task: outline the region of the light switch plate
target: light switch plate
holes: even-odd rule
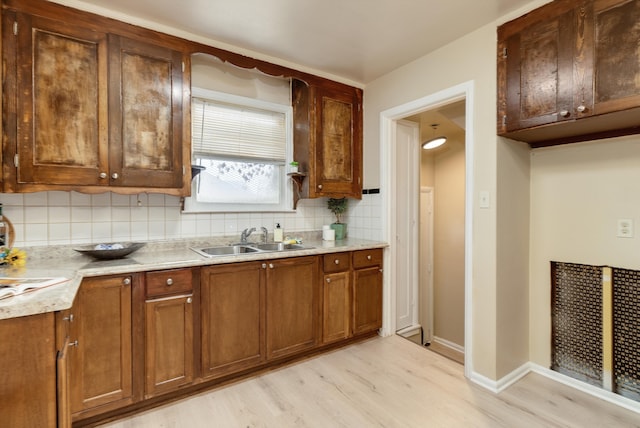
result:
[[[479,194],[479,207],[485,209],[490,208],[490,195],[489,191],[480,191]]]

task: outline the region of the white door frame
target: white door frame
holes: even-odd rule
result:
[[[383,271],[385,285],[383,299],[383,326],[380,334],[387,336],[395,333],[396,279],[396,267],[393,262],[396,257],[396,247],[395,243],[396,227],[395,208],[396,204],[395,187],[396,161],[396,121],[409,116],[461,100],[465,100],[466,117],[465,122],[466,141],[465,152],[465,293],[465,376],[470,377],[473,372],[472,315],[472,272],[473,260],[472,256],[473,240],[473,196],[474,135],[474,81],[469,81],[464,83],[384,111],[380,113],[380,150],[382,187],[387,190],[382,192],[383,204],[383,229],[384,238],[389,244],[389,251],[385,252],[384,265],[390,267]]]
[[[434,298],[434,273],[433,269],[434,257],[433,251],[434,241],[434,227],[433,216],[434,191],[434,187],[421,186],[420,193],[420,206],[419,210],[420,222],[420,242],[420,260],[418,264],[419,268],[419,279],[420,289],[426,296],[418,294],[419,302],[419,319],[424,332],[422,339],[424,344],[432,341],[434,334],[433,330],[434,326],[435,311]],[[427,199],[430,212],[426,214],[423,199]],[[427,305],[422,304],[427,300]],[[426,316],[423,315],[426,310]]]
[[[396,306],[396,324],[403,320],[409,325],[400,326],[396,325],[396,331],[410,329],[415,329],[419,327],[418,310],[419,270],[419,201],[420,149],[420,128],[418,123],[404,120],[400,120],[396,122],[407,130],[406,147],[398,148],[395,155],[402,153],[401,163],[407,162],[401,176],[396,176],[396,187],[393,194],[404,194],[407,201],[406,205],[396,204],[396,219],[405,226],[396,230],[395,242],[399,244],[396,253],[396,284],[404,283],[403,289],[405,300],[397,299],[395,304],[400,304],[400,307]],[[404,304],[404,312],[398,313]]]

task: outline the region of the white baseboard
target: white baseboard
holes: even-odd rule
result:
[[[413,325],[402,329],[397,331],[396,334],[397,334],[404,337],[409,337],[417,334],[421,334],[421,325],[417,324],[419,325]]]
[[[432,340],[432,342],[434,342],[442,346],[450,349],[457,352],[464,354],[465,351],[463,346],[457,344],[442,338],[435,336],[434,336]]]
[[[586,383],[562,374],[531,362],[527,362],[507,375],[496,381],[490,379],[473,371],[469,377],[470,380],[486,389],[496,393],[503,391],[529,373],[533,372],[541,375],[606,401],[637,413],[640,413],[640,402],[635,401],[614,393]]]

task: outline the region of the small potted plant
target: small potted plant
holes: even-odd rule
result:
[[[330,225],[331,229],[335,230],[335,239],[338,240],[344,239],[346,237],[346,233],[347,225],[342,222],[342,215],[346,212],[348,205],[348,199],[345,197],[341,198],[328,198],[328,209],[334,214],[336,218],[336,222]]]
[[[290,167],[290,173],[298,173],[299,171],[299,164],[297,161],[293,161],[289,163]]]

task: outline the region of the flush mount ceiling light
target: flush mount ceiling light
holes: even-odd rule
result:
[[[439,124],[432,124],[431,126],[433,129],[433,138],[427,141],[422,144],[422,148],[426,150],[434,149],[442,145],[447,141],[446,137],[442,136],[436,136],[436,131]]]

